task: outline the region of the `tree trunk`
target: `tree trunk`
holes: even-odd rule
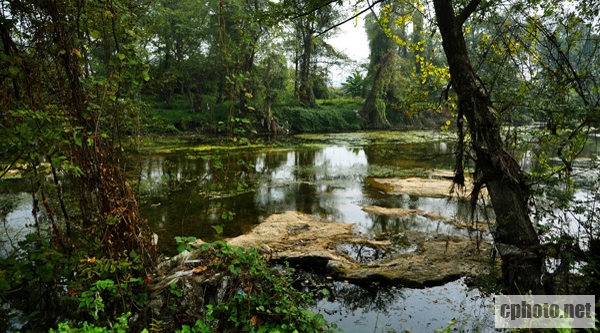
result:
[[[539,244],[539,239],[530,219],[528,205],[529,193],[525,175],[518,164],[504,148],[500,132],[500,124],[490,99],[483,87],[479,86],[479,81],[471,65],[462,29],[462,25],[479,4],[480,0],[472,0],[458,15],[454,15],[452,0],[434,0],[435,11],[443,42],[443,46],[450,69],[452,86],[459,99],[458,127],[461,138],[463,115],[467,121],[471,138],[471,145],[476,157],[475,188],[472,195],[475,200],[480,188],[485,185],[489,193],[496,217],[496,225],[494,239],[503,262],[502,267],[503,280],[510,293],[523,294],[530,292],[534,294],[545,294],[541,279],[544,266],[543,258],[535,250]],[[462,154],[458,154],[456,182],[463,186]]]
[[[313,91],[313,86],[311,83],[311,77],[310,64],[314,48],[313,41],[313,35],[311,29],[307,28],[303,32],[303,52],[301,56],[300,67],[300,76],[299,99],[303,105],[313,108],[317,107],[317,105]]]
[[[396,53],[396,49],[394,48],[387,51],[380,59],[380,63],[375,65],[374,72],[372,78],[372,86],[367,96],[363,107],[360,112],[361,122],[363,128],[376,129],[385,129],[391,127],[386,117],[386,109],[385,98],[392,76],[394,70]]]

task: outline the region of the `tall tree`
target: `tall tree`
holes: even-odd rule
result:
[[[153,2],[149,17],[145,19],[148,36],[148,47],[151,51],[153,61],[152,74],[155,80],[152,81],[152,87],[155,93],[162,95],[168,101],[175,92],[186,95],[189,99],[192,110],[199,108],[200,95],[217,90],[213,83],[216,77],[214,70],[216,57],[211,56],[209,46],[217,42],[217,25],[214,10],[217,6],[217,1],[200,2],[193,0],[176,1],[166,0]]]
[[[466,119],[471,140],[471,147],[475,154],[475,187],[471,195],[475,201],[479,195],[479,190],[485,185],[489,193],[496,217],[496,230],[493,236],[498,248],[503,262],[502,271],[504,282],[511,292],[522,293],[545,294],[541,278],[544,268],[544,258],[536,250],[540,242],[529,215],[528,203],[530,194],[526,176],[520,166],[505,148],[501,135],[500,120],[488,93],[473,68],[464,35],[464,24],[481,4],[481,0],[472,0],[463,7],[457,10],[452,0],[433,0],[438,26],[442,37],[444,50],[449,66],[452,86],[458,97],[459,104],[457,117],[460,145],[464,143],[463,118]],[[459,185],[464,185],[463,163],[465,157],[461,148],[458,157],[454,182]]]
[[[255,106],[259,109],[258,116],[262,126],[271,132],[281,132],[284,130],[274,119],[271,110],[272,105],[280,93],[285,90],[285,86],[288,76],[287,59],[282,55],[274,52],[268,54],[258,62],[256,79],[260,82],[255,83],[256,89],[255,100],[262,104]]]
[[[332,32],[316,37],[317,34],[332,25],[335,19],[339,17],[339,12],[332,2],[328,1],[294,0],[286,0],[283,4],[285,7],[291,9],[292,16],[291,23],[294,33],[293,35],[296,41],[295,54],[296,82],[296,90],[300,103],[307,106],[313,107],[317,106],[313,88],[315,83],[315,70],[316,66],[315,57],[315,48],[319,45],[327,47],[323,40],[332,34]],[[319,43],[315,40],[319,38]]]
[[[369,40],[370,56],[369,71],[367,77],[370,89],[367,94],[364,105],[359,114],[361,118],[362,126],[366,128],[388,128],[390,125],[386,117],[386,103],[385,98],[395,70],[396,59],[398,52],[398,45],[390,36],[391,32],[390,25],[392,25],[393,19],[391,6],[388,4],[381,13],[382,17],[378,20],[372,12],[365,19],[365,27]]]

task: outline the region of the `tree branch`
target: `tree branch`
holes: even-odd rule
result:
[[[477,8],[481,2],[481,0],[471,0],[463,9],[460,13],[456,18],[455,22],[455,26],[462,26],[464,23],[469,17]]]
[[[318,37],[350,21],[370,10],[377,4],[382,2],[386,0],[376,0],[366,8],[361,11],[358,13],[348,18],[343,21],[333,25],[326,29],[316,34],[315,37]]]
[[[367,0],[368,8],[369,10],[370,8],[371,12],[375,18],[377,22],[379,19],[377,15],[373,9],[374,5],[370,4],[369,0]]]
[[[298,18],[309,15],[329,5],[338,1],[339,0],[329,0],[327,1],[321,5],[311,9],[309,11],[303,12],[294,16],[288,19],[293,20],[298,19]]]

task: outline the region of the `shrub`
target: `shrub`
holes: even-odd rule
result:
[[[347,103],[342,106],[333,102],[328,101],[324,108],[312,109],[297,107],[284,108],[278,119],[284,119],[290,124],[292,131],[307,132],[330,132],[351,131],[360,129],[356,114],[356,110],[359,108],[357,103]]]
[[[293,288],[289,274],[292,270],[288,267],[281,269],[269,267],[257,250],[230,246],[222,241],[209,244],[203,244],[199,250],[185,252],[189,262],[195,262],[194,275],[178,281],[175,286],[165,287],[160,295],[167,301],[174,316],[181,319],[179,325],[184,324],[179,332],[283,332],[331,332],[336,326],[328,324],[320,314],[316,314],[303,307],[313,302],[313,294],[303,293]],[[180,268],[176,268],[171,274],[164,277],[165,281],[173,281],[170,276],[180,276]],[[169,311],[168,307],[152,310],[163,314]],[[173,289],[177,290],[177,296],[173,297]]]

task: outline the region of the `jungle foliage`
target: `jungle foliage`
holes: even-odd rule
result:
[[[458,139],[455,184],[464,185],[465,171],[474,170],[475,200],[483,187],[488,189],[497,220],[492,226],[495,242],[517,250],[502,254],[504,283],[511,292],[553,292],[570,288],[569,277],[573,269],[581,273],[580,287],[598,295],[600,239],[597,186],[599,178],[584,182],[579,178],[580,156],[592,133],[600,124],[600,61],[599,6],[597,2],[548,0],[520,1],[385,1],[372,3],[366,25],[371,54],[364,78],[352,72],[345,86],[349,94],[366,100],[324,100],[334,93],[327,85],[328,67],[348,60],[327,42],[336,30],[329,29],[351,14],[338,2],[306,0],[266,1],[262,0],[154,1],[114,0],[92,2],[79,0],[36,1],[13,0],[0,4],[0,178],[15,170],[27,181],[33,202],[33,232],[20,241],[11,243],[9,252],[0,261],[0,329],[6,330],[16,322],[24,323],[23,332],[43,329],[115,331],[159,326],[151,312],[147,288],[157,270],[157,255],[147,223],[139,210],[139,199],[127,181],[122,153],[137,143],[129,139],[148,132],[174,133],[190,130],[225,134],[236,140],[262,130],[267,132],[342,130],[389,127],[391,118],[403,122],[419,110],[437,111],[444,119],[442,129],[456,128]],[[205,321],[187,323],[182,331],[250,330],[254,315],[268,319],[262,327],[284,331],[316,331],[330,328],[319,318],[301,308],[309,299],[293,292],[287,279],[266,268],[257,256],[219,244],[203,250],[228,264],[227,271],[239,285],[265,283],[265,290],[285,291],[288,300],[264,299],[264,294],[230,294],[226,302],[207,306]],[[524,167],[513,158],[510,151],[529,146],[536,163]],[[523,135],[512,125],[536,123]],[[240,311],[242,302],[258,305],[249,312]],[[551,272],[547,263],[551,257],[560,264]],[[225,312],[238,308],[237,317],[227,318]],[[178,297],[179,289],[169,286],[168,293]],[[598,168],[594,158],[587,167]]]

